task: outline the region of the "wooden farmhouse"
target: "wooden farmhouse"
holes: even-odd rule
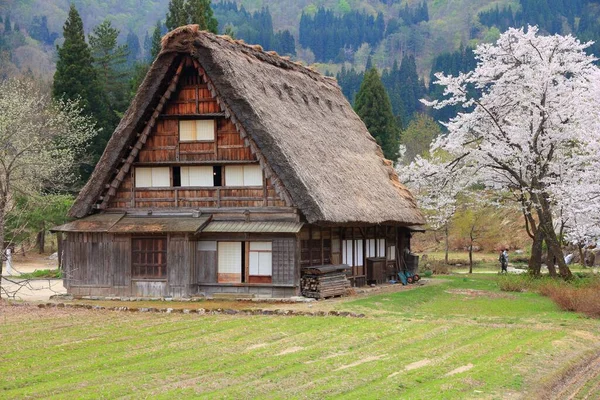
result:
[[[335,81],[278,55],[225,37],[209,34],[192,25],[176,29],[162,39],[162,48],[89,179],[69,213],[74,220],[53,230],[59,232],[66,287],[72,295],[163,297],[185,297],[222,292],[261,296],[286,297],[300,294],[299,285],[302,267],[347,264],[352,285],[365,285],[368,262],[383,263],[384,279],[394,276],[402,265],[404,252],[410,245],[411,227],[425,223],[411,194],[399,181],[391,165],[343,95]]]

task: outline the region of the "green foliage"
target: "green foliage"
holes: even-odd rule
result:
[[[19,275],[19,279],[59,279],[63,278],[63,272],[58,269],[44,269],[40,270],[36,270],[31,273],[22,273]]]
[[[376,69],[374,68],[366,72],[363,82],[357,95],[354,108],[356,112],[362,119],[371,134],[382,148],[385,157],[390,160],[396,162],[398,158],[400,130],[394,117],[390,101],[387,93],[383,85]]]
[[[401,142],[405,147],[405,152],[403,156],[403,162],[408,164],[414,160],[417,155],[428,159],[430,146],[433,140],[437,138],[441,133],[440,126],[429,116],[425,114],[417,114],[402,133]]]
[[[151,50],[150,48],[151,61],[153,61],[157,57],[160,52],[161,48],[162,30],[162,25],[159,19],[156,24],[155,29],[154,29],[151,41]]]
[[[188,23],[188,17],[187,13],[185,9],[185,0],[170,0],[168,8],[168,12],[166,16],[166,25],[169,30],[172,30],[180,26],[187,25]]]
[[[53,194],[44,194],[40,195],[17,196],[12,207],[6,215],[5,230],[5,241],[12,243],[17,244],[29,239],[42,230],[45,230],[53,226],[61,225],[67,221],[67,214],[74,201],[73,197],[69,195]]]
[[[85,39],[83,23],[75,7],[71,5],[68,18],[65,23],[63,32],[64,40],[62,47],[57,47],[58,54],[57,67],[53,83],[53,96],[58,99],[63,97],[73,100],[79,98],[84,110],[97,116],[100,102],[100,97],[96,73],[93,67],[93,60],[91,51]]]
[[[218,21],[214,18],[210,0],[187,0],[185,7],[188,17],[189,23],[200,25],[200,29],[209,31],[213,33],[218,33]]]
[[[93,116],[95,120],[103,130],[102,134],[95,137],[91,147],[91,152],[96,155],[90,164],[82,164],[81,171],[84,181],[91,173],[94,163],[102,152],[106,143],[107,135],[111,135],[110,123],[107,119],[108,111],[99,86],[97,72],[93,65],[93,58],[89,47],[85,40],[83,23],[75,7],[71,5],[68,18],[64,25],[63,35],[65,40],[62,47],[57,47],[58,57],[52,91],[55,99],[61,99],[78,100],[85,113]]]
[[[191,24],[198,24],[202,30],[207,30],[214,33],[217,33],[218,23],[216,19],[214,18],[210,0],[171,0],[169,3],[169,10],[166,17],[166,25],[169,30],[172,30],[180,26]]]
[[[268,8],[262,8],[252,13],[248,12],[243,6],[239,7],[235,1],[223,1],[214,5],[214,9],[215,17],[220,21],[227,21],[223,29],[224,34],[233,35],[237,38],[244,40],[246,43],[259,44],[266,50],[272,50],[284,55],[296,55],[295,41],[289,30],[275,32],[273,28],[272,16]]]
[[[105,103],[105,107],[108,111],[102,124],[106,129],[104,133],[104,143],[99,144],[103,151],[109,137],[118,124],[122,115],[128,106],[128,95],[127,81],[129,72],[126,68],[127,59],[129,51],[126,45],[118,45],[117,40],[120,32],[112,26],[110,21],[106,20],[99,25],[95,27],[89,37],[89,41],[92,54],[94,60],[93,63],[98,78],[98,82],[102,90],[103,99]]]

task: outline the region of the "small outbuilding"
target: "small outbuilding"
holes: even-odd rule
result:
[[[222,292],[281,297],[299,295],[302,267],[347,264],[350,282],[357,287],[367,282],[367,264],[377,262],[382,277],[393,277],[402,266],[405,250],[410,248],[411,227],[425,223],[412,195],[399,181],[392,166],[343,95],[335,80],[256,46],[198,30],[194,24],[173,30],[162,39],[162,48],[89,179],[69,213],[74,220],[53,230],[61,233],[61,247],[66,289],[73,295],[165,297],[184,297]]]

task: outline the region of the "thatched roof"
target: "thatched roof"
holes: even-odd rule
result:
[[[190,55],[198,61],[211,81],[214,90],[221,100],[220,104],[257,147],[268,165],[280,180],[290,198],[310,223],[383,223],[388,222],[408,225],[423,224],[424,220],[411,194],[398,180],[390,162],[384,159],[381,150],[345,98],[336,82],[309,69],[258,47],[198,30],[196,25],[179,28],[163,37],[162,50],[147,75],[130,107],[114,133],[96,169],[71,210],[71,216],[81,217],[91,212],[93,205],[102,194],[126,152],[164,89],[175,58],[181,53]]]

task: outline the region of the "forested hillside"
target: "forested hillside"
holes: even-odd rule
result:
[[[600,2],[591,0],[333,0],[312,1],[307,0],[225,0],[212,2],[212,9],[218,24],[218,31],[313,65],[322,72],[336,77],[349,101],[353,102],[362,81],[367,64],[378,68],[392,104],[393,112],[405,128],[416,113],[424,111],[418,99],[426,96],[435,97],[441,95],[440,89],[430,84],[438,70],[453,74],[474,68],[472,49],[477,43],[494,41],[507,27],[536,24],[546,33],[575,34],[583,40],[600,40]],[[116,34],[117,46],[123,46],[125,57],[119,68],[123,79],[130,82],[130,92],[134,91],[145,70],[143,66],[152,59],[152,52],[156,52],[160,36],[168,31],[167,15],[169,0],[71,0],[6,0],[0,4],[0,79],[27,73],[51,82],[56,66],[57,57],[56,48],[63,43],[63,26],[71,2],[79,12],[88,43],[97,29],[108,22]],[[442,112],[428,111],[436,119],[445,119],[456,110],[448,109]],[[114,110],[118,116],[127,102],[127,95],[114,101],[123,105]],[[600,45],[595,44],[591,51],[600,52]],[[109,131],[116,118],[109,124],[104,125]]]

